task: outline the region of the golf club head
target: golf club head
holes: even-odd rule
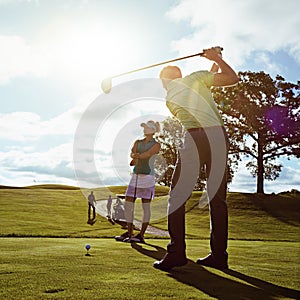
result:
[[[112,86],[112,78],[109,77],[109,78],[104,79],[101,84],[101,89],[102,87],[103,92],[107,94],[110,93]]]

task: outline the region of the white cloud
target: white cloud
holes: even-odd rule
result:
[[[36,114],[28,112],[12,112],[14,113],[4,114],[0,115],[0,138],[10,140],[19,140],[17,141],[33,140],[40,136],[41,132],[40,124],[41,122],[40,117]]]
[[[7,113],[0,113],[0,139],[22,142],[28,142],[37,140],[48,135],[57,136],[65,135],[66,136],[73,136],[81,116],[87,107],[89,103],[93,98],[95,93],[87,93],[80,97],[77,102],[76,106],[75,106],[61,114],[47,120],[42,119],[39,114],[25,111],[18,111]]]
[[[285,191],[293,189],[297,189],[300,190],[300,161],[295,159],[293,161],[289,161],[285,159],[286,160],[282,160],[283,167],[279,177],[275,182],[276,183],[276,187],[274,188],[281,190],[281,191]]]
[[[279,176],[275,181],[270,181],[264,180],[264,189],[265,193],[278,193],[284,191],[289,191],[293,189],[300,190],[300,161],[295,160],[294,158],[293,163],[289,162],[287,159],[282,157],[279,161],[283,166],[282,171]],[[245,160],[240,163],[238,171],[234,175],[233,182],[229,185],[229,189],[231,192],[235,192],[256,193],[256,188],[257,178],[252,176],[249,171],[245,166],[248,160]]]
[[[6,114],[0,114],[0,138],[3,139],[15,141],[31,141],[36,140],[44,136],[51,135],[73,135],[76,128],[77,120],[78,115],[75,114],[75,110],[73,109],[49,120],[42,121],[38,114],[30,112],[14,112]]]
[[[247,57],[254,51],[268,51],[273,52],[279,50],[285,50],[300,63],[300,42],[298,30],[300,27],[300,20],[299,16],[300,4],[299,0],[291,0],[286,3],[281,1],[267,0],[263,2],[257,0],[247,1],[223,0],[210,1],[184,0],[170,10],[167,15],[173,20],[178,21],[188,21],[193,29],[193,35],[173,42],[174,49],[184,54],[198,51],[206,47],[214,45],[220,45],[224,47],[224,55],[231,61],[234,66],[238,66],[242,65]]]
[[[5,5],[17,3],[17,4],[20,3],[33,3],[38,4],[39,2],[39,0],[0,0],[0,5]]]
[[[2,166],[11,169],[20,169],[30,167],[42,167],[53,168],[61,164],[62,161],[68,162],[69,165],[72,160],[72,143],[65,143],[67,144],[62,144],[55,147],[51,148],[44,152],[35,152],[30,149],[26,151],[21,147],[14,147],[11,151],[3,152],[2,151],[0,160]]]
[[[227,187],[229,187],[229,191],[234,192],[241,192],[252,193],[256,191],[256,178],[253,178],[248,171],[245,166],[246,162],[242,162],[239,166],[238,170],[234,175],[233,182]]]
[[[257,65],[259,65],[264,66],[268,71],[269,72],[275,74],[279,74],[280,72],[280,68],[276,63],[272,62],[269,56],[264,52],[259,52],[256,54],[255,61]]]
[[[47,74],[49,66],[47,59],[46,60],[47,55],[43,50],[36,46],[28,44],[26,40],[19,36],[6,36],[0,35],[0,66],[1,64],[0,73],[0,84],[4,84],[15,78],[15,77],[32,75],[31,76],[43,77]]]
[[[54,183],[75,184],[75,180],[72,159],[72,153],[73,147],[72,143],[65,143],[42,152],[35,152],[31,149],[25,149],[15,146],[10,151],[0,152],[1,175],[0,179],[2,184],[8,185],[19,186],[33,184],[33,180],[40,183]]]

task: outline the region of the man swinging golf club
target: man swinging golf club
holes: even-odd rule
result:
[[[131,242],[144,242],[144,236],[150,220],[150,203],[154,196],[155,179],[154,170],[154,164],[155,156],[160,150],[160,145],[153,137],[155,133],[159,132],[160,128],[159,123],[151,120],[146,123],[141,124],[144,130],[144,138],[140,140],[136,140],[131,151],[131,155],[132,160],[130,165],[134,166],[132,176],[126,191],[125,202],[125,216],[127,224],[127,231],[123,234],[114,238],[118,241]],[[143,216],[142,225],[139,233],[135,236],[133,235],[134,203],[137,197],[142,199]]]
[[[234,71],[222,58],[220,51],[214,47],[203,51],[202,56],[214,62],[211,71],[199,71],[182,78],[181,70],[176,66],[168,66],[162,69],[160,76],[163,86],[166,90],[166,104],[171,113],[180,121],[186,130],[183,146],[178,153],[178,157],[173,174],[168,204],[168,229],[171,239],[167,247],[167,252],[163,259],[154,263],[155,268],[166,271],[179,266],[187,264],[185,237],[185,204],[193,190],[201,169],[205,167],[207,175],[207,191],[209,202],[211,229],[210,242],[211,252],[206,258],[196,260],[198,264],[215,268],[228,268],[227,240],[228,236],[228,216],[226,198],[227,185],[226,174],[228,144],[226,132],[221,118],[210,91],[211,86],[226,86],[235,85],[239,79]],[[218,73],[219,67],[221,71]]]

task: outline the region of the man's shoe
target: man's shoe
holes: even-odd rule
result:
[[[210,267],[218,269],[228,269],[228,267],[227,258],[217,260],[213,254],[210,254],[204,258],[200,258],[197,260],[197,264],[204,266]]]
[[[115,240],[118,241],[123,241],[128,238],[129,238],[129,234],[127,230],[126,232],[119,236],[115,236]]]
[[[144,238],[139,232],[136,236],[130,238],[130,242],[143,243],[145,243]]]
[[[186,265],[188,262],[186,257],[185,256],[179,257],[175,254],[169,254],[167,253],[162,260],[154,262],[153,267],[160,270],[167,271],[168,271],[175,267],[178,267]]]

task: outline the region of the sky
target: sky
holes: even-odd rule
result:
[[[175,58],[200,52],[205,48],[218,45],[224,47],[223,58],[237,71],[264,71],[274,78],[278,73],[291,82],[298,82],[300,71],[300,2],[296,0],[281,1],[277,0],[216,0],[212,1],[192,0],[155,0],[151,1],[137,0],[64,0],[0,0],[0,185],[22,186],[53,183],[57,184],[84,185],[89,184],[89,173],[93,173],[93,185],[126,185],[131,177],[128,162],[129,149],[135,138],[142,135],[140,123],[151,118],[163,121],[169,114],[164,105],[162,92],[156,83],[160,68],[154,68],[113,79],[111,94],[103,94],[100,83],[107,77]],[[273,182],[265,181],[265,192],[269,193],[300,189],[300,162],[296,159],[283,159],[283,168],[279,178]],[[229,191],[256,192],[256,181],[242,164],[230,187]],[[179,62],[185,76],[197,70],[210,68],[211,62],[198,57]],[[141,91],[135,95],[125,93],[129,87],[137,87]],[[90,124],[91,115],[95,122]]]

